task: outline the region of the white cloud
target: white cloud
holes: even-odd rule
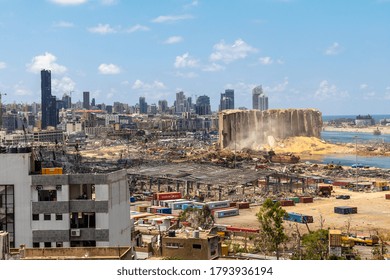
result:
[[[234,89],[236,95],[237,94],[243,96],[248,96],[248,94],[251,94],[254,87],[259,86],[254,84],[249,84],[242,82],[237,82],[239,83],[231,84],[230,83],[225,85],[225,89]]]
[[[278,93],[283,92],[287,89],[288,83],[289,85],[288,77],[285,77],[283,81],[283,82],[280,83],[273,86],[266,86],[265,85],[264,90],[267,94],[267,92],[271,93],[273,92]]]
[[[198,67],[198,60],[194,59],[191,57],[190,57],[188,53],[186,53],[181,56],[176,56],[175,62],[174,64],[175,68],[185,68],[189,67],[190,68]]]
[[[181,36],[172,36],[168,38],[164,41],[164,44],[175,44],[180,42],[184,40],[183,39]]]
[[[20,82],[13,86],[14,93],[15,95],[22,96],[32,95],[32,94],[31,90],[26,87],[23,83],[24,82]]]
[[[242,59],[248,56],[248,54],[257,52],[257,49],[249,45],[241,39],[237,39],[232,45],[226,44],[225,44],[224,40],[219,43],[214,45],[214,51],[210,56],[210,60],[213,61],[222,61],[227,64],[239,59]]]
[[[166,87],[163,82],[158,81],[154,81],[154,82],[150,84],[142,82],[141,80],[137,79],[134,83],[132,87],[132,89],[139,90],[147,91],[152,90],[158,90],[165,89]]]
[[[50,70],[58,75],[67,71],[67,67],[60,65],[56,63],[57,58],[53,54],[46,52],[44,53],[46,54],[36,56],[34,57],[33,58],[31,63],[26,65],[27,66],[27,70],[34,73],[38,73],[43,69]]]
[[[127,32],[132,33],[138,31],[149,31],[150,29],[149,27],[138,24],[136,25],[135,25],[131,27],[128,30],[127,28]]]
[[[74,24],[70,22],[62,21],[58,21],[60,22],[56,22],[52,25],[55,27],[64,28],[70,28],[74,27]]]
[[[108,24],[97,24],[99,25],[94,27],[88,28],[88,30],[89,32],[94,33],[103,34],[116,33],[116,30],[113,28]]]
[[[362,90],[368,88],[368,85],[366,84],[361,84],[360,86],[360,90],[361,88]]]
[[[111,88],[109,92],[108,92],[106,96],[108,99],[112,99],[116,93],[118,91],[114,88]]]
[[[340,53],[341,51],[341,45],[340,47],[339,43],[335,42],[325,50],[325,54],[328,55],[336,55]]]
[[[158,23],[174,22],[188,19],[192,19],[194,17],[190,15],[181,15],[173,16],[169,15],[167,16],[159,16],[156,18],[152,20],[152,22],[157,23]]]
[[[194,0],[190,3],[185,5],[184,8],[187,9],[194,7],[197,7],[199,5],[199,1],[195,0]]]
[[[319,87],[316,92],[315,91],[314,97],[320,100],[333,99],[331,98],[338,99],[350,96],[349,95],[347,91],[342,91],[338,89],[335,85],[330,84],[327,80],[323,80],[322,82],[321,80]]]
[[[49,0],[52,2],[56,4],[65,5],[78,5],[86,3],[89,0]]]
[[[225,67],[221,65],[216,63],[213,63],[210,65],[205,66],[202,70],[206,72],[215,72],[225,70]]]
[[[104,63],[99,65],[98,69],[100,73],[100,74],[109,75],[115,74],[119,74],[121,71],[119,67],[113,64],[104,64]]]
[[[52,79],[52,89],[54,93],[61,96],[65,93],[68,93],[75,90],[75,82],[70,78],[65,76],[60,79]]]
[[[268,57],[260,57],[259,59],[260,63],[264,65],[268,65],[273,64],[273,62],[272,58],[267,56]]]
[[[5,69],[7,66],[5,62],[1,62],[0,60],[0,69]]]

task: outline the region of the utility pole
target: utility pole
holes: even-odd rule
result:
[[[0,91],[0,130],[1,130],[3,123],[3,118],[2,114],[3,116],[2,109],[2,96],[4,95],[8,95],[5,93],[1,93]]]
[[[355,140],[355,162],[356,166],[355,164],[356,170],[356,191],[358,188],[358,167],[359,169],[357,162],[357,142],[358,136],[354,136]]]

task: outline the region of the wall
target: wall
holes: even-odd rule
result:
[[[121,179],[110,184],[109,187],[109,234],[110,246],[129,246],[131,238],[130,237],[130,207],[129,198],[130,200],[129,189],[127,183],[126,171],[125,170],[122,177],[116,177]]]
[[[322,113],[315,109],[274,109],[265,111],[255,110],[227,110],[219,112],[219,144],[220,148],[239,149],[245,148],[260,149],[264,144],[268,144],[270,135],[276,138],[284,138],[297,136],[320,137],[320,133],[322,128]]]
[[[0,185],[14,185],[15,207],[15,247],[18,247],[22,244],[32,244],[31,219],[32,216],[31,211],[31,177],[29,175],[31,163],[30,162],[31,153],[11,153],[9,154],[0,154]]]

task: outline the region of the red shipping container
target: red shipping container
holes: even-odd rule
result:
[[[232,207],[236,207],[237,205],[237,203],[235,202],[231,202],[230,205]]]
[[[154,194],[154,199],[157,200],[167,200],[178,199],[182,198],[182,196],[180,192],[168,192],[164,193],[158,193]]]
[[[280,202],[281,206],[294,206],[295,204],[296,203],[292,200],[281,200]]]
[[[311,197],[300,197],[300,203],[313,203],[313,198]]]
[[[249,202],[238,202],[237,205],[239,209],[248,209],[249,207]],[[230,206],[234,206],[232,205],[230,204]]]
[[[387,194],[386,193],[385,198],[390,200],[390,194]]]

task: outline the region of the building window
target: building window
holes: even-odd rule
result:
[[[47,190],[39,189],[38,192],[38,201],[57,201],[57,191],[55,190]]]
[[[56,247],[58,248],[63,247],[63,242],[56,242]]]
[[[62,214],[56,214],[56,220],[62,220],[63,218]]]
[[[201,249],[202,245],[201,247],[201,244],[193,244],[192,248],[193,246],[193,249]]]
[[[40,243],[38,242],[33,242],[33,248],[39,248],[40,247]]]
[[[44,247],[47,248],[51,248],[52,246],[51,247],[51,242],[44,242]]]
[[[180,245],[179,243],[166,243],[165,246],[167,248],[172,248],[177,249],[181,246]]]
[[[44,220],[51,220],[51,214],[44,214]]]
[[[34,221],[38,221],[39,219],[39,214],[32,214],[32,220]]]

